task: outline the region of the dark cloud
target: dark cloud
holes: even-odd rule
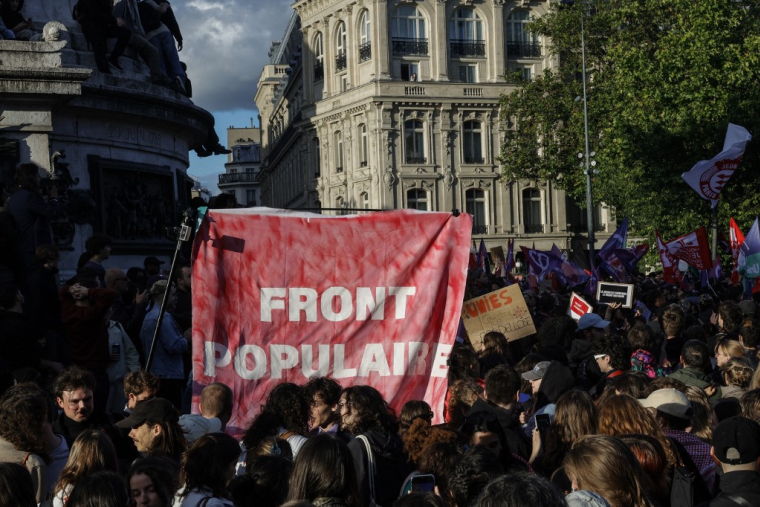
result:
[[[181,3],[176,0],[173,6],[184,36],[184,48],[179,57],[188,65],[188,74],[193,86],[193,101],[199,106],[211,111],[226,111],[243,108],[252,109],[258,79],[263,67],[268,61],[268,51],[272,41],[281,39],[292,14],[292,0],[186,0]]]

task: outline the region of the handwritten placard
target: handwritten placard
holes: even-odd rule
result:
[[[518,285],[512,285],[465,302],[463,307],[462,316],[464,324],[471,342],[476,351],[481,349],[483,337],[489,331],[498,331],[505,335],[509,341],[520,339],[535,333],[536,329],[526,303]]]

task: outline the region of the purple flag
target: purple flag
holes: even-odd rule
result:
[[[634,247],[625,249],[617,249],[613,252],[617,258],[621,261],[629,273],[633,273],[636,265],[648,251],[649,247],[648,243],[644,243]]]
[[[543,280],[552,271],[560,282],[566,285],[567,281],[562,270],[562,259],[550,252],[544,252],[520,246],[524,255],[537,277],[539,282]]]
[[[490,273],[490,265],[488,257],[488,252],[486,248],[485,243],[483,238],[481,238],[478,254],[478,264],[481,269],[486,273]]]
[[[617,249],[626,249],[628,222],[627,216],[618,227],[613,235],[609,238],[598,252],[597,256],[604,261],[607,261],[608,257]]]
[[[505,268],[507,273],[509,273],[513,270],[514,266],[514,255],[513,251],[514,247],[514,240],[508,240],[508,246],[507,253],[505,261]]]

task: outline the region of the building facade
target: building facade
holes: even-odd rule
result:
[[[260,187],[258,177],[261,165],[261,129],[256,127],[244,128],[229,127],[227,131],[227,145],[232,152],[228,155],[228,161],[225,165],[225,173],[219,175],[218,187],[220,191],[235,196],[238,204],[248,207],[261,206]]]
[[[262,141],[261,187],[263,204],[274,207],[319,209],[336,214],[357,210],[411,208],[436,211],[463,210],[474,216],[473,238],[485,237],[488,247],[504,246],[507,239],[518,238],[516,243],[548,250],[554,244],[565,250],[586,231],[585,212],[552,182],[504,181],[498,160],[503,132],[512,126],[500,117],[499,98],[515,89],[516,83],[557,67],[558,58],[547,55],[546,42],[525,29],[531,19],[548,11],[548,0],[298,0],[283,39],[272,44],[269,64],[263,69],[255,99],[261,115]],[[607,209],[595,209],[598,246],[615,230]]]

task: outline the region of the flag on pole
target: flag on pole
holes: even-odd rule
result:
[[[514,240],[508,240],[508,244],[507,253],[505,261],[505,268],[507,273],[511,273],[511,272],[514,267],[514,255],[513,251],[514,247]]]
[[[604,261],[606,261],[609,255],[613,253],[614,250],[619,249],[626,249],[627,240],[628,218],[627,216],[618,227],[615,232],[605,243],[597,253],[597,256]]]
[[[750,133],[743,127],[729,123],[722,151],[710,160],[703,160],[694,165],[690,171],[682,173],[682,177],[690,187],[694,189],[702,199],[711,201],[713,209],[717,205],[719,196],[723,188],[735,171],[742,159],[747,142],[752,139]]]
[[[756,218],[741,247],[741,257],[743,257],[743,264],[740,258],[739,273],[746,278],[751,279],[760,277],[760,226],[758,222],[758,218]]]
[[[708,271],[708,278],[718,281],[722,278],[723,274],[721,264],[721,260],[719,255],[716,255],[713,264],[713,268]]]
[[[649,250],[649,243],[643,243],[634,247],[625,249],[617,249],[613,252],[617,258],[621,261],[628,272],[632,274],[634,271],[637,264]]]
[[[666,243],[667,249],[674,258],[683,260],[688,264],[699,270],[710,269],[712,266],[712,258],[706,228],[703,226],[696,230],[672,240]]]
[[[543,252],[525,247],[521,247],[523,253],[539,282],[543,280],[550,272],[554,273],[559,279],[561,283],[566,284],[562,270],[562,259],[550,252]]]
[[[656,237],[657,245],[663,268],[663,277],[666,282],[674,285],[679,283],[681,279],[681,273],[678,269],[677,260],[669,251],[661,239],[657,230],[656,231]]]
[[[745,239],[743,234],[732,216],[730,219],[730,226],[729,230],[730,234],[730,246],[733,262],[733,266],[731,274],[731,282],[734,286],[738,285],[741,276],[738,270],[741,251],[741,247]]]
[[[474,241],[471,246],[471,248],[469,256],[469,260],[468,269],[472,270],[477,268],[479,264],[477,257],[477,253],[475,248]]]
[[[606,272],[619,283],[627,283],[631,280],[624,265],[614,252],[610,252],[607,256],[606,260],[601,261],[600,266],[601,269]]]
[[[484,239],[481,238],[478,255],[478,266],[483,269],[484,273],[490,273],[490,268],[489,255],[485,245]]]

